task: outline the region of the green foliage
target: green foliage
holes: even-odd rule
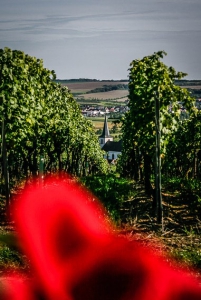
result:
[[[200,237],[199,233],[198,235],[192,228],[189,230],[185,229],[184,232],[185,235],[189,242],[182,247],[173,249],[171,255],[172,255],[174,259],[196,269],[200,269],[201,267],[201,254],[200,243],[198,242],[196,244],[195,240],[197,241],[199,241]]]
[[[83,78],[80,78],[76,79],[68,79],[60,80],[58,79],[54,81],[57,83],[62,83],[60,84],[70,83],[85,82],[96,82],[100,81],[96,79]]]
[[[195,178],[187,179],[188,178],[174,177],[170,178],[165,176],[162,177],[163,188],[167,191],[176,194],[180,197],[182,203],[188,203],[189,207],[193,209],[200,207],[201,203],[201,191],[200,180]]]
[[[199,110],[196,114],[192,114],[188,119],[180,121],[178,124],[178,129],[170,135],[170,139],[166,149],[166,153],[164,157],[163,166],[163,170],[164,174],[169,177],[174,177],[176,176],[182,178],[192,178],[196,177],[200,179],[201,177],[201,171],[200,167],[201,157],[201,113]]]
[[[22,256],[18,251],[10,249],[9,247],[5,246],[0,248],[0,268],[2,269],[7,268],[20,267],[24,264]]]
[[[176,193],[174,192],[179,192],[181,189],[183,182],[183,180],[181,178],[177,177],[171,177],[171,178],[166,176],[162,176],[162,180],[163,186],[164,187],[166,191]]]
[[[83,182],[87,188],[91,190],[94,194],[103,204],[110,215],[114,220],[118,220],[120,218],[121,214],[121,209],[123,202],[124,201],[129,199],[133,194],[133,182],[119,177],[118,178],[116,174],[110,174],[106,175],[89,177],[83,179]]]
[[[48,172],[64,170],[74,175],[79,176],[100,172],[105,172],[107,168],[97,137],[94,131],[92,123],[84,118],[81,114],[79,106],[68,89],[54,82],[56,77],[54,72],[44,68],[42,60],[28,55],[21,51],[6,49],[0,49],[0,115],[1,125],[4,119],[5,128],[6,148],[8,160],[8,165],[11,181],[15,181],[19,179],[38,174],[38,169],[40,156],[43,156],[45,160],[45,170]]]
[[[180,72],[176,72],[174,68],[166,66],[161,60],[166,53],[162,50],[140,60],[135,60],[130,63],[129,86],[129,110],[125,115],[122,128],[123,136],[123,150],[120,162],[121,173],[132,178],[139,179],[139,175],[144,176],[153,174],[155,169],[155,151],[156,137],[155,114],[155,98],[159,97],[160,107],[161,153],[165,154],[172,133],[177,130],[180,118],[181,111],[180,106],[181,101],[188,112],[195,112],[195,99],[190,96],[189,92],[185,89],[181,88],[175,84],[175,79],[180,79],[187,74]]]
[[[172,253],[174,258],[179,261],[189,265],[195,268],[201,268],[201,253],[200,249],[196,249],[190,248],[192,249],[188,249],[182,250],[183,249],[177,250],[176,250]]]
[[[86,94],[94,93],[105,92],[116,90],[126,90],[128,89],[128,85],[126,84],[119,84],[115,85],[103,85],[102,87],[96,88],[92,90],[86,92]]]
[[[101,130],[100,128],[96,130],[96,134],[99,135],[103,134],[102,133],[102,128]]]
[[[110,131],[113,135],[114,134],[118,132],[118,126],[115,124],[114,124],[111,129]]]

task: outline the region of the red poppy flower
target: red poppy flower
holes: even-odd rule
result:
[[[16,200],[14,215],[17,231],[24,251],[29,258],[34,275],[33,279],[23,280],[18,276],[5,281],[2,289],[0,288],[1,299],[26,300],[46,299],[51,300],[130,300],[135,299],[142,300],[155,299],[160,300],[201,299],[201,290],[195,280],[183,272],[172,269],[164,262],[135,242],[130,242],[115,235],[110,225],[105,219],[103,211],[100,205],[92,201],[91,195],[69,178],[65,181],[55,180],[48,181],[44,186],[33,185],[25,190],[21,198]]]

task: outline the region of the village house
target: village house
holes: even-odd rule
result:
[[[83,116],[88,117],[101,117],[106,114],[109,115],[109,114],[113,114],[117,113],[120,114],[124,114],[129,110],[128,106],[115,106],[110,108],[102,106],[95,106],[97,107],[86,105],[81,105],[81,112]]]

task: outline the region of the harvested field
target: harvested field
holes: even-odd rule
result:
[[[116,99],[116,102],[124,102],[128,100],[128,95],[127,97]]]
[[[93,117],[89,118],[89,116],[87,119],[91,120],[96,131],[98,129],[103,129],[104,122],[104,118],[100,118],[98,119]],[[107,120],[109,129],[111,129],[113,125],[112,122],[114,120]]]
[[[103,87],[105,85],[113,85],[124,84],[128,84],[128,81],[99,81],[95,82],[91,81],[93,82],[79,82],[71,83],[61,84],[65,86],[66,86],[70,89],[73,94],[75,92],[86,91],[84,92],[89,91],[93,89]]]
[[[125,98],[126,101],[127,99],[128,91],[126,90],[113,90],[115,91],[103,92],[98,93],[82,94],[78,96],[81,97],[85,99],[97,99],[101,100],[112,99],[118,99],[123,100],[120,98]]]
[[[187,86],[181,86],[181,88],[194,89],[201,89],[201,85],[195,86],[191,85],[193,86],[189,85],[185,85]]]
[[[105,85],[109,86],[113,86],[121,84],[128,84],[128,81],[87,81],[85,82],[71,82],[62,84],[63,86],[67,86],[71,92],[72,93],[78,95],[74,95],[75,99],[79,100],[79,104],[81,99],[90,101],[93,100],[97,101],[98,100],[115,100],[118,102],[125,102],[128,98],[128,90],[116,90],[105,92],[92,93],[86,94],[88,92],[97,88],[101,88]]]

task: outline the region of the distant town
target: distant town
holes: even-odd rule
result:
[[[68,87],[79,104],[82,114],[87,117],[102,117],[107,114],[111,117],[117,118],[124,114],[128,111],[128,83],[129,83],[127,79],[115,80],[100,80],[94,79],[80,78],[76,79],[56,80],[56,82]],[[188,89],[191,94],[195,99],[197,108],[201,110],[201,80],[176,80],[175,84],[184,88]],[[181,102],[180,104],[180,108],[183,114],[185,114],[185,108]],[[168,112],[172,112],[171,105]]]

